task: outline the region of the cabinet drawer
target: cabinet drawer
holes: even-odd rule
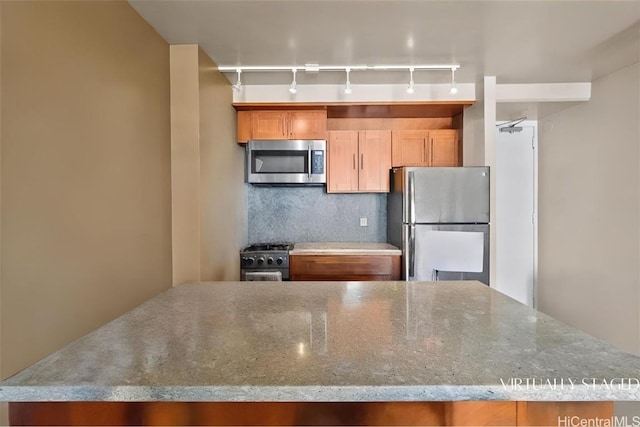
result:
[[[400,256],[384,255],[290,255],[290,272],[291,280],[325,280],[329,281],[356,280],[400,280]]]

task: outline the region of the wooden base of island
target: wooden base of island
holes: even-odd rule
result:
[[[366,402],[359,403],[306,402],[22,402],[9,404],[10,424],[15,426],[60,425],[83,425],[87,426],[108,425],[138,425],[143,426],[178,425],[182,426],[215,425],[239,426],[244,425],[324,425],[328,426],[351,425],[391,426],[396,425],[473,426],[488,425],[499,426],[508,425],[512,426],[571,425],[576,420],[612,419],[613,415],[613,402],[522,402],[500,401],[458,401],[452,402]]]

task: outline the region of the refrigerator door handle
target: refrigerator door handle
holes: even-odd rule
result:
[[[411,225],[415,224],[415,183],[414,172],[411,170],[408,174],[408,187],[409,195],[408,193],[409,199],[409,221],[408,221]]]
[[[415,225],[409,225],[408,248],[409,248],[408,273],[407,280],[413,280],[415,276]]]

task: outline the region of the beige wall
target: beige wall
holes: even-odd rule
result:
[[[199,54],[200,156],[200,167],[201,177],[200,186],[201,202],[200,213],[201,235],[200,245],[201,251],[201,280],[239,280],[239,251],[247,240],[247,200],[244,179],[244,149],[236,143],[236,113],[232,105],[232,91],[229,81],[220,73],[216,71],[217,66],[200,48]]]
[[[198,45],[174,45],[170,47],[171,113],[171,173],[172,211],[172,239],[173,285],[200,281],[200,159],[199,116],[198,51]]]
[[[169,111],[169,45],[125,2],[3,2],[1,6],[1,139],[1,287],[2,377],[8,376],[171,286],[170,138]]]
[[[202,280],[239,280],[239,249],[246,241],[246,193],[244,181],[243,148],[236,144],[235,111],[232,106],[232,92],[230,83],[217,69],[216,64],[196,45],[171,45],[171,65],[172,169],[173,253],[173,285]]]
[[[640,66],[636,64],[594,81],[590,101],[550,116],[539,122],[539,259],[538,304],[540,310],[630,352],[640,353],[640,263],[640,106]]]

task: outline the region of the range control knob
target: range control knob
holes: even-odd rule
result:
[[[257,261],[258,266],[259,265],[263,265],[265,261],[264,257],[259,257]]]
[[[254,264],[255,261],[253,257],[244,257],[243,261],[244,259],[245,264],[250,266]]]
[[[278,265],[282,265],[284,263],[284,259],[282,257],[278,257],[278,260],[277,258],[276,262]]]
[[[267,259],[267,263],[268,265],[272,265],[274,262],[273,258],[272,257],[268,257]]]

